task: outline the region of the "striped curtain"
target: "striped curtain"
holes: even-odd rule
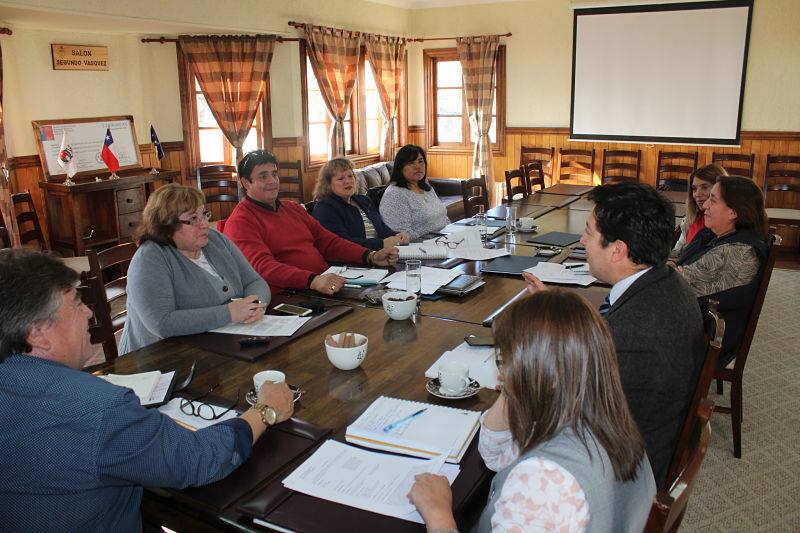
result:
[[[328,154],[330,158],[344,156],[346,148],[344,122],[356,82],[361,42],[360,33],[338,29],[315,26],[307,23],[303,28],[308,57],[328,112],[335,123],[331,135]]]
[[[373,72],[378,91],[382,114],[384,119],[380,151],[382,160],[393,160],[396,135],[394,121],[398,119],[402,88],[404,87],[405,71],[406,39],[398,37],[391,37],[369,34],[364,36],[367,56]]]
[[[499,46],[499,35],[489,36],[465,37],[457,39],[457,48],[461,65],[467,110],[471,126],[477,134],[478,138],[474,148],[473,157],[472,178],[478,178],[485,176],[489,184],[493,181],[492,150],[489,134],[492,116],[492,108],[497,51]]]
[[[224,135],[235,148],[237,162],[242,156],[242,147],[256,116],[260,97],[264,94],[275,42],[275,36],[256,35],[258,36],[201,36],[195,37],[183,36],[179,37],[179,44],[189,66],[196,77],[210,109]]]

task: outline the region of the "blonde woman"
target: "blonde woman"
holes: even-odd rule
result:
[[[706,203],[710,196],[710,191],[719,177],[728,175],[725,169],[719,165],[713,163],[696,169],[690,176],[686,204],[686,215],[680,226],[680,236],[673,249],[673,255],[679,254],[683,248],[692,242],[694,238],[705,226],[704,212]]]

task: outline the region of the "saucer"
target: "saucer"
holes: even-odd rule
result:
[[[437,378],[427,380],[426,387],[427,392],[439,398],[455,400],[467,398],[476,395],[480,389],[480,384],[475,380],[471,378],[469,386],[461,393],[454,395],[443,392],[440,388],[439,379]]]
[[[255,389],[251,389],[246,393],[245,398],[246,402],[253,407],[257,402],[257,393]],[[293,396],[293,402],[297,402],[305,391],[301,391],[298,387],[289,386],[289,388],[292,392]]]

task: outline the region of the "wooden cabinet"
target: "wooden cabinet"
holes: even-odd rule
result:
[[[39,183],[44,193],[51,247],[56,250],[69,250],[76,255],[84,255],[87,248],[102,248],[130,240],[133,232],[141,219],[143,209],[149,195],[158,185],[178,179],[179,171],[161,171],[154,174],[142,169],[122,172],[120,179],[82,182],[68,187],[62,183],[46,182]]]

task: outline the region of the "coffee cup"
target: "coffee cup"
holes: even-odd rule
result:
[[[417,297],[414,293],[406,291],[392,291],[382,295],[382,303],[385,311],[392,320],[406,320],[414,314],[417,306]]]
[[[469,374],[469,369],[466,365],[455,362],[451,362],[440,365],[437,373],[441,392],[447,395],[458,395],[466,391],[470,383]]]
[[[532,217],[520,217],[519,220],[519,228],[523,231],[532,231],[535,227],[535,219]]]
[[[258,373],[253,376],[253,382],[256,393],[259,391],[264,382],[281,383],[285,382],[285,373],[275,370],[266,370]]]
[[[368,347],[368,340],[366,336],[356,333],[342,333],[330,336],[331,344],[327,338],[325,344],[326,355],[331,363],[337,368],[341,370],[352,370],[360,366],[366,356]],[[351,335],[353,346],[347,347],[339,347],[346,335]]]

